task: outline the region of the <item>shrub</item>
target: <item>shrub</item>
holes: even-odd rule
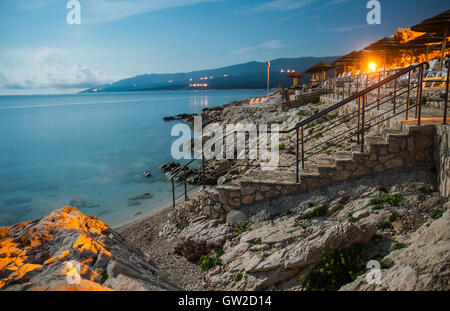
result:
[[[278,149],[280,150],[284,150],[285,148],[285,146],[282,142],[280,145],[279,143]]]
[[[247,219],[244,223],[239,226],[236,227],[236,232],[239,234],[246,232],[249,230],[249,223],[250,223]]]
[[[405,248],[409,245],[408,244],[399,242],[394,242],[390,249],[392,251],[393,251]]]
[[[237,282],[241,281],[243,277],[243,273],[239,272],[241,273],[236,274],[236,276],[232,279],[236,282]]]
[[[297,112],[297,115],[300,116],[307,116],[307,112],[305,110],[301,110]]]
[[[319,205],[321,206],[316,206],[313,210],[302,216],[302,219],[310,219],[314,217],[320,217],[326,214],[328,208],[324,205]]]
[[[222,263],[222,259],[221,261],[220,256],[224,253],[222,249],[218,249],[220,250],[216,250],[213,254],[209,255],[202,255],[199,261],[198,260],[198,264],[203,271],[207,271],[213,267],[217,265],[221,265]]]
[[[372,199],[367,206],[367,207],[381,204],[386,203],[390,204],[392,206],[397,206],[399,205],[397,204],[403,200],[403,196],[401,194],[398,194],[394,195],[386,195],[382,197]]]
[[[353,221],[354,223],[357,219],[352,215],[348,217],[348,221],[353,223]]]
[[[315,268],[313,270],[308,276],[305,281],[305,286],[307,290],[314,291],[322,290],[321,291],[337,290],[343,285],[353,281],[360,275],[364,273],[365,269],[360,257],[362,246],[358,244],[346,249],[338,249],[327,254],[325,247],[323,251],[324,254],[322,263]]]
[[[445,209],[443,208],[439,208],[439,209],[432,211],[431,216],[434,219],[438,219],[442,216],[445,211]]]

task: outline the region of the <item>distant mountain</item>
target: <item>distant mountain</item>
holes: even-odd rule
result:
[[[194,71],[187,73],[155,74],[146,74],[120,80],[109,84],[99,85],[83,91],[80,93],[109,92],[141,91],[160,90],[181,90],[185,89],[200,88],[189,86],[191,84],[207,84],[207,89],[262,89],[267,87],[267,70],[266,63],[253,61],[248,63],[240,64],[214,69]],[[271,61],[270,76],[270,87],[287,86],[293,84],[286,74],[279,71],[289,69],[301,72],[321,61],[330,62],[334,61],[338,57],[301,57],[299,58],[284,58]],[[310,76],[306,76],[302,79],[308,80]]]

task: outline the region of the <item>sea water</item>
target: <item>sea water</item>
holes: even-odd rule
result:
[[[160,165],[173,160],[170,152],[172,143],[177,137],[171,137],[171,127],[179,121],[164,122],[162,117],[185,113],[201,113],[202,108],[217,106],[235,100],[264,95],[259,90],[229,90],[225,91],[168,91],[26,96],[0,96],[0,226],[7,226],[23,221],[39,218],[54,210],[63,208],[71,202],[77,204],[83,213],[94,214],[112,226],[132,220],[159,207],[170,204],[172,197],[171,183],[159,169]],[[149,192],[153,197],[143,200],[129,201],[129,199]],[[149,178],[142,175],[145,170],[153,175]]]

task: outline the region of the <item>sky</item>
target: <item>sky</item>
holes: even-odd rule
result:
[[[0,94],[61,93],[68,93],[124,78],[146,73],[188,72],[193,70],[208,69],[252,61],[265,61],[270,59],[309,56],[337,56],[362,48],[377,40],[394,33],[398,27],[410,27],[449,8],[445,0],[381,0],[381,25],[369,25],[365,19],[370,9],[366,8],[367,0],[104,0],[80,0],[81,24],[68,24],[66,18],[70,10],[66,6],[70,0],[0,0]]]

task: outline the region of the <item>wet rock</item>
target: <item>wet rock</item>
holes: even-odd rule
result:
[[[152,198],[152,194],[150,193],[146,193],[136,196],[128,198],[128,201],[132,201],[148,199]]]

